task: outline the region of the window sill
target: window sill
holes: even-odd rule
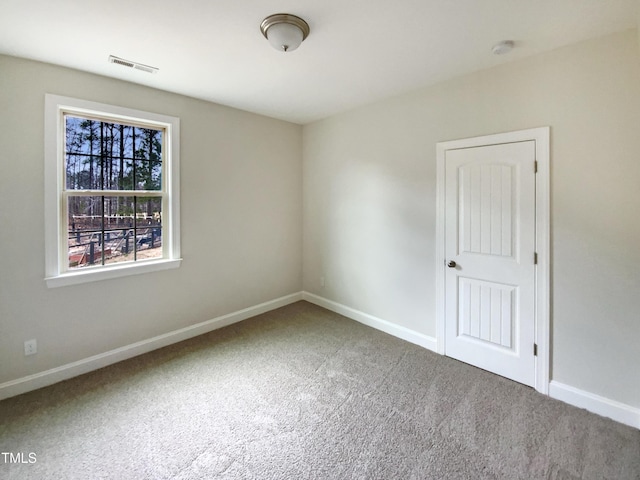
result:
[[[159,260],[147,261],[132,264],[130,263],[105,267],[98,269],[90,269],[79,271],[67,272],[56,276],[44,278],[48,288],[54,288],[116,278],[176,268],[180,266],[182,259]]]

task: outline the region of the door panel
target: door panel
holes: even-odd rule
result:
[[[445,288],[445,354],[528,385],[534,385],[535,364],[533,350],[535,330],[534,318],[535,292],[534,250],[535,246],[535,141],[447,150],[445,160],[445,253],[447,262],[455,262],[455,266],[446,269]]]
[[[461,242],[458,253],[475,253],[505,256],[512,256],[513,247],[512,228],[513,223],[512,208],[512,183],[515,171],[513,166],[505,165],[470,164],[459,167],[460,196],[460,237]]]
[[[516,288],[510,285],[505,285],[487,282],[466,278],[459,276],[459,290],[460,294],[459,301],[459,335],[494,344],[511,350],[513,345],[513,325]]]

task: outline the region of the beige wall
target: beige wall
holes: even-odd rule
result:
[[[423,334],[435,336],[435,254],[436,142],[547,125],[551,127],[552,345],[552,378],[556,381],[640,408],[640,121],[640,65],[636,30],[578,44],[447,82],[308,125],[303,128],[304,234],[304,286],[305,290]]]
[[[0,285],[0,383],[39,372],[274,299],[301,290],[301,126],[295,125],[152,89],[40,63],[0,56]],[[44,284],[43,132],[45,92],[171,115],[181,118],[181,180],[182,266],[178,269],[75,286],[49,289]],[[23,355],[23,341],[36,337],[40,353],[29,357]]]
[[[0,343],[0,384],[168,332],[304,289],[425,335],[435,336],[435,144],[440,141],[547,125],[551,126],[553,379],[640,408],[640,294],[640,160],[640,54],[635,30],[576,45],[461,78],[301,127],[193,99],[49,65],[0,56]],[[182,118],[182,268],[78,286],[47,289],[44,282],[43,215],[43,110],[46,92],[168,114]],[[39,355],[23,357],[23,341],[37,338]]]

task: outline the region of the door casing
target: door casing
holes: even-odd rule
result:
[[[535,359],[535,373],[534,388],[541,393],[548,394],[549,384],[550,356],[550,203],[549,161],[550,157],[550,127],[539,127],[530,129],[457,140],[439,142],[436,147],[437,159],[436,216],[436,290],[437,352],[446,356],[445,335],[445,214],[445,159],[447,150],[485,146],[533,140],[535,144],[536,159],[537,165],[535,195],[535,250],[537,254],[537,263],[535,271],[535,340],[537,347],[537,355]]]

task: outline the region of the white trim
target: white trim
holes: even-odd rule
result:
[[[60,382],[169,345],[215,330],[299,301],[304,300],[391,335],[435,352],[437,345],[436,339],[316,295],[304,291],[285,296],[203,322],[122,347],[48,370],[0,384],[0,400],[15,396]],[[640,429],[640,409],[596,395],[552,380],[549,385],[549,396],[569,404],[609,418],[632,427]]]
[[[156,260],[142,261],[131,263],[116,264],[107,266],[94,270],[88,268],[72,272],[66,272],[57,276],[45,278],[46,284],[50,288],[66,286],[121,277],[124,275],[133,275],[177,268],[180,266],[182,259],[174,259],[170,260],[162,259]]]
[[[445,154],[446,150],[534,140],[536,147],[536,158],[538,169],[536,176],[536,251],[538,255],[538,262],[536,270],[536,303],[535,322],[536,326],[535,339],[538,349],[538,354],[535,358],[536,365],[534,387],[539,393],[547,394],[549,389],[550,341],[550,309],[549,305],[550,271],[550,186],[550,171],[549,167],[550,157],[550,127],[541,127],[531,129],[436,143],[437,160],[436,207],[436,290],[437,353],[445,354],[445,289],[444,285],[445,273],[444,265],[445,257],[444,221],[445,217],[444,185],[445,177]]]
[[[221,328],[287,305],[302,300],[303,294],[299,292],[266,302],[206,321],[151,338],[48,370],[0,384],[0,400],[11,397],[53,384],[151,351]]]
[[[48,287],[58,287],[180,267],[180,118],[51,94],[45,94],[44,125],[45,217],[45,279]],[[162,190],[157,192],[162,195],[163,203],[163,247],[163,259],[138,261],[78,270],[67,270],[68,262],[66,244],[66,233],[63,206],[65,193],[64,188],[65,177],[63,155],[60,145],[64,135],[64,113],[69,113],[164,129],[163,142],[163,151],[169,152],[165,159],[162,178],[163,185]]]
[[[430,336],[422,334],[410,329],[376,317],[344,305],[305,291],[302,294],[302,299],[309,302],[327,309],[363,324],[384,332],[432,351],[436,352],[436,339]]]
[[[556,381],[551,381],[549,388],[549,396],[556,399],[599,415],[606,417],[635,428],[640,429],[640,409],[585,391],[576,388]]]

